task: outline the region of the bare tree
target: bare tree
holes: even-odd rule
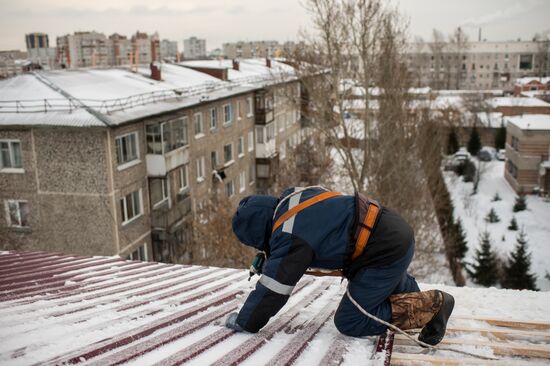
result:
[[[466,71],[465,54],[469,47],[469,40],[467,35],[463,31],[459,26],[449,37],[449,46],[452,53],[453,60],[452,65],[452,71],[449,75],[449,78],[452,75],[454,89],[461,89],[461,79],[466,76]]]
[[[444,54],[445,49],[447,45],[444,34],[436,29],[432,29],[432,41],[428,44],[431,51],[431,59],[430,68],[432,73],[431,76],[431,86],[435,89],[443,89],[445,84],[445,75],[448,75],[447,71],[449,63],[446,61],[448,61]]]

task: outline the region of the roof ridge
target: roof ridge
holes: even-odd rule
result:
[[[43,74],[36,71],[32,73],[35,77],[38,80],[51,89],[59,93],[63,96],[69,99],[74,101],[79,104],[89,113],[95,117],[103,123],[108,127],[112,127],[112,123],[101,113],[97,111],[85,104],[79,99],[73,96],[69,93],[53,82],[49,79]]]

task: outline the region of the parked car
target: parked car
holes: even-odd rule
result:
[[[453,156],[453,161],[457,162],[458,163],[469,160],[471,158],[471,154],[463,147],[461,147]]]
[[[499,149],[496,155],[496,158],[501,161],[504,161],[506,158],[506,150],[504,149]]]
[[[491,147],[483,147],[478,153],[477,155],[479,160],[482,161],[492,161],[496,154],[495,152],[495,149]]]

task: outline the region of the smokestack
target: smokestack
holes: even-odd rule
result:
[[[157,81],[161,81],[161,72],[160,68],[156,63],[152,62],[151,61],[150,67],[151,73],[151,77],[152,79]]]
[[[239,61],[238,61],[234,59],[232,61],[232,66],[234,70],[239,71]]]
[[[480,26],[478,34],[478,41],[481,42],[482,38],[482,29]]]

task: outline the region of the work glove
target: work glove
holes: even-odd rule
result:
[[[234,312],[230,314],[226,320],[225,325],[226,327],[234,330],[238,332],[243,332],[244,330],[236,321],[238,314],[239,313]]]

